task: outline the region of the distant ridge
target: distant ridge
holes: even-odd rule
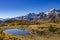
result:
[[[55,9],[53,8],[51,9],[47,12],[41,12],[37,14],[33,13],[30,13],[24,16],[21,16],[12,18],[4,19],[5,20],[24,20],[32,22],[37,22],[46,21],[50,21],[55,19],[60,20],[60,9]],[[1,20],[1,19],[0,18],[0,20]]]
[[[51,9],[50,9],[48,13],[44,12],[41,12],[37,14],[33,13],[30,13],[24,16],[12,18],[13,19],[20,20],[33,21],[38,21],[36,22],[45,21],[49,21],[55,19],[60,20],[60,9],[57,9],[57,10],[53,8]],[[47,16],[47,14],[48,14],[48,15]]]

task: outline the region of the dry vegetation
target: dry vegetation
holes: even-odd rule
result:
[[[13,35],[9,35],[3,32],[4,31],[0,29],[0,40],[21,40],[17,38]]]
[[[60,38],[60,22],[56,20],[53,20],[49,22],[30,22],[26,21],[14,20],[7,20],[9,21],[4,21],[4,22],[0,24],[0,29],[3,29],[1,30],[0,31],[0,40],[59,40]],[[5,33],[4,34],[2,30],[9,29],[9,28],[13,28],[26,29],[30,31],[30,34],[20,35],[10,35]]]

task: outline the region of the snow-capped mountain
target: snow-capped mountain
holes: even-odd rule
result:
[[[15,17],[13,18],[9,18],[9,20],[16,20],[14,19],[18,20],[22,20],[31,21],[39,21],[37,22],[42,21],[52,20],[55,19],[60,20],[60,9],[53,9],[55,8],[48,10],[50,11],[45,12],[41,12],[37,14],[33,13],[30,13],[24,16]],[[5,20],[7,20],[6,18]]]

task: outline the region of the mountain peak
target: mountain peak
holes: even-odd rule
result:
[[[50,9],[50,11],[57,11],[55,10],[57,9],[54,8]]]
[[[60,9],[58,9],[57,12],[60,12]]]
[[[56,18],[56,19],[60,19],[60,9],[55,9],[55,8],[50,9],[50,11],[47,12],[40,12],[40,13],[36,14],[35,13],[30,13],[24,16],[14,17],[14,18],[9,19],[9,20],[14,19],[15,20],[16,19],[16,20],[27,20],[27,21],[46,21],[46,20],[52,20]],[[1,19],[0,20],[1,20]],[[8,20],[8,19],[7,20]]]

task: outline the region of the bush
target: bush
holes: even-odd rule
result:
[[[2,40],[4,39],[0,37],[0,40]]]
[[[51,32],[56,32],[57,30],[57,29],[51,26],[47,29]]]
[[[39,30],[36,31],[38,35],[44,35],[46,33],[43,31],[37,31]]]

